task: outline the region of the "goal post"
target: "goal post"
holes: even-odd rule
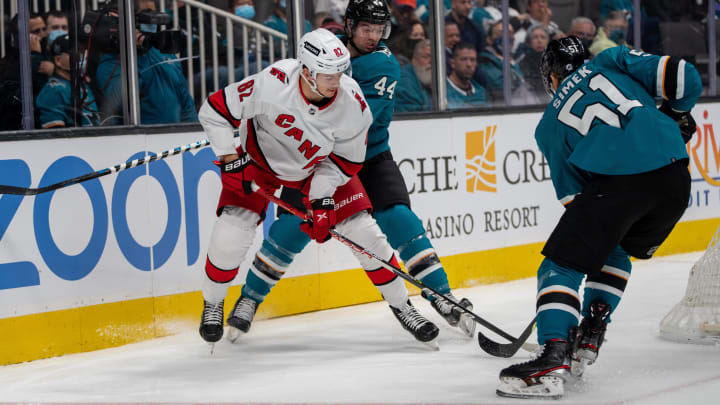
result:
[[[705,344],[720,344],[720,228],[717,229],[706,251],[691,269],[685,295],[660,322],[660,336],[664,339],[686,343]]]

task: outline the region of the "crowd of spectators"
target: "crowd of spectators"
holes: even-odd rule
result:
[[[632,0],[607,0],[579,1],[568,11],[567,3],[548,0],[510,0],[507,28],[510,52],[504,53],[501,0],[443,0],[445,61],[447,100],[449,109],[544,104],[549,100],[538,68],[543,50],[550,40],[569,35],[578,36],[594,56],[608,48],[620,45],[632,47],[633,21]],[[197,121],[196,109],[208,92],[227,85],[231,77],[236,81],[285,56],[280,41],[275,39],[272,56],[268,54],[270,36],[255,37],[252,28],[247,43],[240,29],[233,29],[233,68],[228,67],[228,32],[220,19],[215,31],[211,30],[211,14],[193,12],[188,25],[186,4],[178,0],[178,49],[166,49],[151,39],[159,27],[140,23],[136,35],[141,124],[161,124]],[[71,37],[71,23],[80,26],[81,18],[54,10],[44,14],[32,14],[29,21],[32,81],[36,129],[67,126],[114,125],[123,123],[123,98],[119,48],[100,49],[87,34],[79,41]],[[387,0],[393,16],[391,35],[385,41],[401,65],[402,73],[396,92],[396,112],[432,110],[432,56],[429,38],[429,0]],[[20,129],[22,113],[19,64],[17,15],[10,20],[6,18],[5,55],[0,62],[0,106],[5,114],[0,123],[0,130]],[[701,21],[708,7],[692,1],[642,2],[642,50],[662,53],[660,28],[663,23],[688,20]],[[281,32],[288,33],[287,0],[206,0],[207,4]],[[341,36],[344,32],[344,12],[349,0],[314,0],[305,2],[305,32],[322,26]],[[160,10],[158,0],[135,0],[136,11],[147,10],[172,14],[171,0],[164,2],[167,10]],[[503,67],[507,59],[511,78],[505,80]],[[219,63],[213,63],[212,48],[217,50]],[[204,59],[198,56],[204,48]],[[595,8],[584,9],[588,3]]]

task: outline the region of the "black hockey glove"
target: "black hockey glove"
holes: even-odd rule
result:
[[[682,136],[685,143],[689,142],[696,131],[697,125],[689,110],[688,112],[677,111],[672,108],[667,100],[664,100],[659,110],[677,122]]]
[[[251,183],[251,179],[245,179],[244,170],[249,166],[251,161],[249,155],[246,153],[239,156],[239,158],[226,163],[218,161],[213,162],[220,168],[221,176],[221,180],[223,187],[242,194],[252,194]]]

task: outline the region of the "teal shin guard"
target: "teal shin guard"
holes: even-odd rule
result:
[[[585,286],[583,300],[582,315],[585,317],[589,316],[589,309],[591,304],[596,301],[601,301],[611,306],[611,313],[616,309],[620,302],[630,276],[632,265],[629,256],[619,245],[611,254],[599,274],[588,275]],[[610,323],[610,317],[606,321]]]
[[[538,343],[542,344],[551,339],[568,339],[568,332],[571,327],[578,325],[578,318],[580,314],[580,302],[578,290],[585,274],[562,266],[546,258],[542,263],[538,271],[537,322]]]
[[[296,255],[301,252],[310,241],[309,236],[300,230],[300,219],[293,215],[283,214],[270,227],[268,238],[263,241],[260,251],[256,255],[255,259],[248,272],[245,284],[242,288],[241,295],[248,297],[259,303],[263,302],[266,296],[272,288],[282,277]]]
[[[424,284],[443,294],[449,293],[450,289],[446,273],[430,241],[425,234],[425,230],[421,221],[406,205],[398,204],[381,211],[374,211],[373,215],[380,228],[387,237],[391,246],[398,251],[409,273],[418,279]]]

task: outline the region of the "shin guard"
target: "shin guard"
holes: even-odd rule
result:
[[[284,275],[296,255],[300,253],[311,240],[300,228],[300,219],[293,215],[287,214],[281,214],[277,220],[270,227],[268,238],[263,241],[261,249],[257,254],[248,272],[241,294],[252,299],[259,304],[263,302],[266,296],[274,286]]]
[[[588,317],[590,313],[590,307],[593,302],[597,301],[607,303],[613,312],[618,306],[628,282],[631,272],[631,262],[629,256],[619,245],[611,254],[599,273],[588,276],[585,284],[583,300],[582,313],[583,317]],[[610,317],[606,321],[610,323]]]
[[[386,258],[395,265],[399,266],[393,250],[373,218],[365,211],[351,217],[336,225],[337,231],[349,239],[381,258]],[[353,251],[353,253],[358,260],[368,276],[381,293],[386,301],[395,308],[405,305],[408,299],[408,292],[402,279],[393,272],[384,268],[374,259]]]
[[[546,257],[538,270],[538,291],[536,300],[538,344],[542,345],[547,341],[553,339],[568,340],[568,335],[570,328],[578,325],[581,305],[578,290],[584,276],[583,273],[561,266]]]
[[[447,276],[441,262],[430,241],[426,236],[424,227],[418,217],[412,212],[408,206],[401,204],[397,204],[385,210],[374,212],[373,215],[381,229],[387,235],[388,241],[393,248],[397,249],[410,275],[418,279],[424,284],[443,294],[450,292]],[[431,296],[430,301],[435,299]]]
[[[229,286],[238,272],[238,267],[245,257],[255,235],[255,229],[259,220],[259,215],[246,209],[234,207],[225,207],[222,213],[218,218],[213,228],[210,239],[202,289],[204,299],[212,304],[224,300]]]

